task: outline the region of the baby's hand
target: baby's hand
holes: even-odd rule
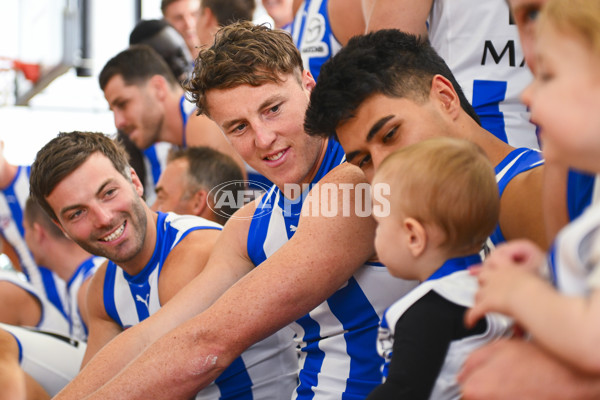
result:
[[[515,295],[528,279],[536,279],[534,275],[543,261],[544,255],[533,243],[525,241],[516,241],[500,246],[494,250],[481,266],[470,269],[471,273],[477,276],[480,287],[475,297],[475,305],[465,313],[465,323],[467,327],[471,327],[488,312],[499,312],[512,317],[511,310],[519,304],[514,304]]]

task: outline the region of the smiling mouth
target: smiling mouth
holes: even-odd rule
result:
[[[273,155],[265,157],[265,159],[271,161],[275,161],[281,158],[285,152],[285,150],[283,150]]]
[[[120,237],[123,233],[125,228],[126,222],[124,222],[119,228],[109,235],[106,236],[99,239],[100,241],[105,242],[109,242],[115,240]]]

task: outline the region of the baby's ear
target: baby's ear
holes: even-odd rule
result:
[[[406,231],[407,237],[407,244],[410,251],[412,255],[416,258],[420,256],[424,251],[427,245],[427,239],[428,241],[427,233],[424,226],[420,222],[413,218],[408,217],[403,222],[403,227]]]

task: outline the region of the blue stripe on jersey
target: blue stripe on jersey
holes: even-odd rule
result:
[[[556,260],[556,242],[553,242],[553,243],[547,254],[549,271],[550,273],[550,280],[554,287],[557,287],[558,283]]]
[[[378,333],[377,329],[368,329],[368,327],[378,327],[380,320],[378,314],[373,308],[354,277],[348,280],[348,285],[339,290],[332,296],[327,301],[332,312],[342,324],[346,332],[344,336],[347,346],[346,352],[350,357],[350,369],[346,389],[351,395],[343,394],[341,398],[345,399],[348,395],[355,399],[356,394],[363,394],[367,396],[377,385],[381,380],[381,366],[384,360],[377,353],[375,346],[366,347],[364,343],[376,343]],[[363,325],[365,329],[357,329],[359,325]],[[375,359],[379,360],[379,364],[373,363]]]
[[[248,231],[253,233],[248,235],[247,247],[247,251],[255,266],[257,266],[267,258],[263,248],[263,241],[267,234],[270,223],[270,219],[271,215],[262,215],[258,218],[256,218],[256,211],[253,217]],[[270,211],[270,205],[273,202],[272,197],[276,196],[277,192],[277,188],[274,184],[267,194],[265,194],[257,206],[257,210],[262,210],[266,209]],[[255,240],[255,238],[261,238],[261,240]]]
[[[505,99],[507,88],[507,81],[473,80],[473,87],[472,105],[480,119],[482,127],[484,128],[506,143],[508,143],[504,119],[504,114],[500,111],[499,104]]]
[[[68,316],[64,306],[63,302],[56,286],[55,276],[53,272],[47,268],[42,266],[38,266],[39,272],[42,280],[46,295],[48,299],[60,312],[63,315],[68,319]]]
[[[512,151],[495,167],[496,177],[500,198],[508,184],[516,175],[529,170],[543,164],[543,160],[541,152],[532,149],[524,148],[519,148]],[[490,237],[493,244],[496,245],[505,241],[505,239],[498,224]]]
[[[23,216],[23,211],[18,201],[17,193],[15,191],[15,187],[11,182],[11,185],[5,189],[3,191],[6,197],[8,205],[11,211],[12,217],[15,222],[21,236],[24,237]],[[18,171],[14,178],[13,183],[19,176],[23,167],[20,165]]]
[[[162,168],[156,150],[154,146],[151,146],[142,152],[149,162],[151,167],[151,172],[153,181],[156,186],[159,179],[161,172]]]
[[[594,175],[574,170],[570,170],[568,175],[567,194],[567,205],[569,220],[571,221],[580,216],[585,209],[591,204],[594,187],[595,176]]]
[[[116,308],[114,292],[116,272],[117,265],[109,261],[107,265],[104,282],[103,291],[103,300],[104,306],[108,316],[116,322],[119,326],[123,327],[123,324],[120,318]]]
[[[187,148],[186,132],[186,128],[189,117],[189,114],[186,112],[185,107],[185,95],[182,95],[182,96],[180,100],[180,112],[182,119],[182,148]]]
[[[13,332],[7,331],[5,332],[8,332],[14,338],[18,346],[18,351],[19,355],[18,356],[18,360],[19,364],[21,364],[23,356],[23,350],[22,345],[19,339]]]
[[[284,215],[285,223],[288,234],[288,239],[290,239],[294,232],[292,225],[297,227],[297,224],[302,204],[306,197],[306,192],[302,194],[300,200],[292,201],[285,198],[274,184],[270,191],[263,196],[257,207],[251,223],[248,237],[247,246],[248,255],[256,266],[266,260],[266,255],[264,252],[263,245],[271,222],[272,212],[276,201],[282,210],[291,210]],[[326,153],[317,173],[310,184],[312,185],[320,181],[331,169],[345,161],[345,155],[341,146],[337,141],[329,139],[327,145]]]
[[[295,390],[299,398],[307,400],[313,399],[315,394],[312,388],[318,386],[318,374],[321,370],[325,356],[325,353],[319,348],[320,330],[320,325],[307,314],[296,321],[303,329],[305,333],[302,339],[306,344],[301,350],[307,355],[304,362],[304,367],[300,370],[299,375],[300,386]]]
[[[252,381],[246,369],[244,362],[241,357],[237,357],[230,365],[215,381],[216,384],[220,391],[220,400],[253,400],[252,385]]]
[[[321,66],[337,52],[342,47],[332,31],[328,10],[328,0],[305,0],[303,7],[299,9],[293,21],[290,26],[292,37],[296,46],[300,51],[302,56],[305,69],[309,70],[317,82]]]
[[[469,267],[473,265],[481,263],[482,259],[480,254],[471,254],[471,255],[454,258],[446,260],[442,266],[435,271],[427,280],[438,279],[459,271],[465,270]]]

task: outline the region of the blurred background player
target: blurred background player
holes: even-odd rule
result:
[[[182,215],[196,215],[223,225],[227,222],[228,218],[237,210],[238,191],[245,189],[242,172],[238,165],[228,156],[207,147],[192,147],[185,149],[175,149],[170,152],[167,165],[158,182],[156,189],[157,199],[152,208],[154,211],[172,212]],[[227,198],[218,198],[218,196],[226,193],[218,190],[219,186],[227,191]]]
[[[26,201],[29,196],[29,182],[30,166],[24,165],[19,166],[9,163],[4,156],[4,142],[0,140],[0,231],[3,242],[2,251],[8,255],[15,268],[23,272],[29,281],[39,294],[47,298],[62,314],[66,316],[66,283],[56,274],[46,267],[37,265],[24,239],[25,231],[23,225],[23,211]]]
[[[200,0],[161,0],[161,11],[166,22],[173,26],[185,41],[192,58],[196,58],[199,50],[200,43],[197,35],[196,26],[199,14]]]
[[[77,340],[87,341],[87,313],[86,302],[87,288],[92,276],[101,264],[106,261],[104,258],[93,256],[65,235],[61,230],[50,218],[37,202],[31,197],[27,199],[24,216],[25,238],[34,256],[36,262],[45,265],[60,276],[67,283],[67,296],[68,300],[67,317],[70,328],[67,336]]]
[[[293,0],[262,0],[262,4],[264,8],[269,15],[273,20],[275,29],[281,29],[288,30],[294,16],[292,6]]]
[[[163,20],[142,20],[135,26],[130,35],[129,40],[129,45],[146,44],[153,48],[165,61],[179,82],[182,82],[189,78],[190,73],[193,69],[193,59],[183,39],[177,31]]]

